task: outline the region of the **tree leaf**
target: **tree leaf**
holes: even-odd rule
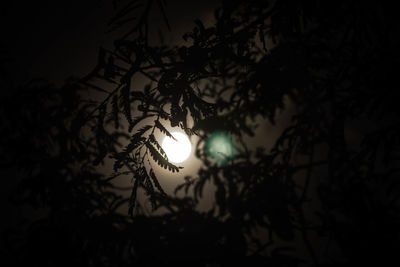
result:
[[[167,129],[163,126],[159,120],[155,120],[155,126],[163,133],[174,140],[177,141]]]
[[[125,116],[129,124],[129,130],[130,132],[133,128],[133,122],[131,112],[130,99],[130,95],[129,91],[130,91],[128,84],[121,89],[120,102],[121,105],[123,109],[123,113]]]
[[[164,195],[166,195],[166,194],[160,184],[153,170],[154,169],[150,169],[150,177],[152,180],[157,189]]]
[[[139,186],[139,181],[138,176],[135,180],[134,185],[133,185],[129,201],[129,208],[128,212],[130,216],[133,216],[133,212],[135,207],[137,194],[138,184]]]
[[[146,125],[140,129],[131,137],[130,142],[124,149],[122,152],[114,154],[114,158],[116,158],[113,168],[115,172],[120,168],[123,166],[123,162],[128,160],[129,156],[129,154],[139,146],[147,139],[143,137],[146,131],[153,127],[150,125]]]
[[[157,149],[153,147],[150,142],[146,142],[146,145],[148,149],[150,152],[150,154],[154,161],[160,166],[173,172],[179,172],[179,167],[178,167],[171,163],[167,161],[167,159],[162,156],[157,150]]]
[[[167,159],[168,160],[167,154],[165,152],[161,146],[158,142],[153,134],[152,133],[149,137],[149,141],[156,146],[159,151],[160,151],[161,155]]]
[[[154,126],[149,125],[145,125],[147,126],[144,126],[140,129],[133,135],[131,140],[135,140],[143,136],[143,134],[151,128]]]

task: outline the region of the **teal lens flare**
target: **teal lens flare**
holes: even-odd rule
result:
[[[213,133],[206,141],[205,149],[208,156],[218,165],[223,166],[225,165],[236,156],[237,153],[233,142],[228,133],[220,131]]]

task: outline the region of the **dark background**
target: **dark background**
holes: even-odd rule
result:
[[[42,78],[60,87],[69,76],[83,77],[96,66],[99,46],[112,47],[114,39],[124,32],[124,28],[108,33],[107,24],[115,11],[111,1],[9,1],[1,5],[0,30],[1,34],[0,53],[3,62],[1,75],[5,82],[1,89],[1,96],[4,100],[10,93],[8,84],[23,84],[34,78]],[[398,128],[392,129],[390,125],[397,125],[398,115],[397,83],[399,56],[398,39],[399,26],[394,7],[386,6],[378,21],[384,25],[374,23],[373,1],[354,6],[354,10],[365,15],[372,32],[376,32],[375,27],[387,29],[390,34],[375,35],[371,33],[372,43],[376,43],[378,53],[372,53],[371,61],[367,60],[359,65],[361,84],[366,84],[365,104],[373,106],[376,99],[377,107],[372,114],[382,114],[380,118],[371,120],[347,120],[343,130],[345,140],[350,148],[358,149],[364,135],[376,132],[376,136],[369,137],[370,147],[374,146],[374,141],[384,139],[385,133],[390,133],[386,146],[379,150],[378,159],[393,148],[398,146]],[[322,194],[332,206],[338,205],[344,208],[332,216],[340,222],[336,225],[329,225],[349,255],[353,263],[357,262],[368,263],[369,255],[376,253],[372,258],[376,263],[398,257],[394,255],[399,247],[396,242],[400,236],[398,231],[398,216],[396,209],[387,212],[380,204],[385,203],[388,192],[392,193],[398,190],[397,176],[393,175],[389,184],[369,183],[361,187],[356,183],[348,186],[344,193],[334,186],[325,188]],[[182,33],[192,30],[194,18],[208,19],[216,5],[213,1],[169,1],[167,12],[173,30],[166,39],[167,44],[180,44]],[[15,226],[20,215],[39,216],[30,210],[16,209],[10,202],[17,187],[19,166],[14,166],[10,169],[1,170],[2,183],[0,192],[2,217],[1,226]],[[388,163],[377,163],[376,169],[383,173],[398,169],[398,161]],[[285,117],[275,128],[264,128],[258,133],[261,140],[287,122]],[[154,27],[166,31],[161,15],[155,14]],[[351,53],[363,55],[367,46],[358,44]],[[341,262],[344,256],[340,252],[332,252],[333,261]],[[145,236],[142,242],[151,247],[151,238]],[[343,210],[355,221],[340,217]],[[19,127],[25,135],[29,135],[29,128]],[[392,217],[397,219],[393,220],[385,218],[389,212]],[[12,150],[12,145],[0,152]],[[21,135],[15,140],[23,140],[25,136]],[[24,147],[28,155],[30,147]],[[150,250],[144,255],[153,255]],[[353,100],[356,104],[362,98]],[[326,174],[322,171],[315,176]],[[321,154],[325,153],[327,149],[322,149]],[[339,106],[339,117],[348,114],[340,114]],[[142,224],[148,226],[150,221]],[[17,114],[14,121],[18,121]],[[348,163],[347,159],[341,160]]]

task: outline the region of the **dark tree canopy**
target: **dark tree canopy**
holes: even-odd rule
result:
[[[398,262],[396,255],[399,239],[399,203],[400,112],[397,98],[400,32],[396,10],[391,4],[374,1],[238,1],[224,1],[214,12],[214,25],[193,18],[193,30],[185,34],[181,45],[170,46],[160,41],[155,42],[152,22],[153,10],[160,11],[166,26],[171,31],[168,19],[168,1],[115,1],[116,12],[110,23],[110,28],[126,30],[111,48],[100,47],[97,64],[91,73],[82,78],[70,79],[60,89],[39,79],[19,86],[9,82],[3,70],[0,77],[7,90],[1,97],[1,163],[7,175],[20,182],[13,201],[20,206],[32,206],[40,211],[34,216],[25,212],[27,221],[3,232],[1,257],[13,264],[112,266],[271,266],[301,266]],[[181,171],[180,167],[170,162],[160,144],[161,137],[170,135],[173,127],[198,137],[196,156],[204,163],[194,175],[185,177],[185,182],[177,187],[175,195],[165,193],[157,175],[156,166],[168,170],[172,175]],[[205,151],[207,138],[216,132],[226,133],[235,143],[235,156],[223,155],[224,165],[214,162]],[[268,123],[282,130],[271,149],[253,146],[251,139],[271,140],[268,131],[260,137],[255,134],[259,123]],[[204,196],[204,188],[209,182],[215,186],[214,203],[210,210],[202,211],[198,208]],[[165,209],[164,213],[144,213],[137,198],[139,190],[143,190],[154,211]],[[126,198],[113,182],[120,178],[131,179],[130,197]],[[99,166],[110,159],[113,163],[113,173],[107,176],[99,171]],[[279,114],[289,108],[293,111],[288,121],[278,120]]]

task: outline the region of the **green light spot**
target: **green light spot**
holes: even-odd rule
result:
[[[205,147],[207,155],[218,165],[223,166],[225,165],[237,155],[236,150],[233,142],[229,135],[225,132],[218,131],[214,133],[207,139]]]

